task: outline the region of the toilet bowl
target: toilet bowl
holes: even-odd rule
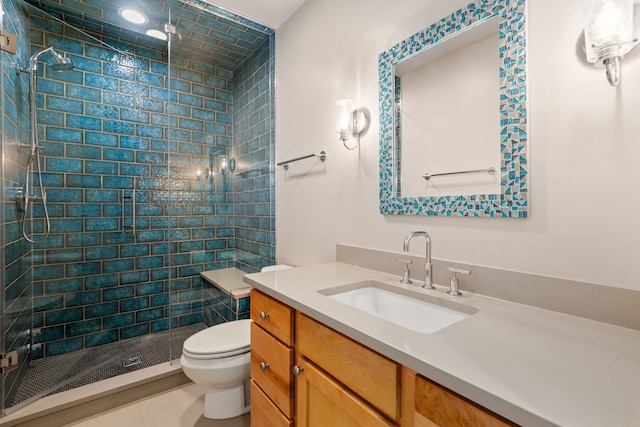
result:
[[[184,373],[193,381],[206,387],[204,409],[204,417],[212,419],[223,419],[232,418],[249,412],[250,408],[250,328],[251,320],[247,319],[227,322],[210,327],[191,336],[184,342],[182,355],[180,360]]]

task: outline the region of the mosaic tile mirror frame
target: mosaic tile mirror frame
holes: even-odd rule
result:
[[[527,114],[526,55],[525,13],[526,0],[477,0],[390,48],[379,56],[380,147],[380,210],[382,214],[399,215],[414,215],[475,216],[521,218],[528,216]],[[445,41],[462,32],[496,17],[499,19],[499,90],[496,94],[499,98],[500,133],[495,137],[500,139],[500,193],[453,196],[413,197],[402,197],[400,191],[399,160],[400,156],[399,143],[394,136],[398,125],[395,115],[396,108],[397,86],[394,68],[400,62]]]

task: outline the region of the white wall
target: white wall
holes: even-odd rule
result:
[[[640,290],[640,148],[640,47],[624,59],[621,85],[617,88],[609,87],[603,71],[586,64],[577,43],[582,29],[582,0],[528,0],[528,30],[530,217],[525,219],[382,216],[378,209],[378,53],[466,4],[467,0],[404,0],[398,3],[385,0],[309,0],[276,31],[276,157],[278,161],[326,149],[328,156],[324,164],[315,158],[294,163],[287,173],[280,166],[277,171],[277,262],[299,265],[335,260],[335,243],[344,243],[378,249],[401,251],[403,237],[412,230],[427,230],[433,238],[433,257],[494,267]],[[347,151],[335,135],[334,101],[346,97],[371,110],[372,126],[362,138],[360,150]],[[411,253],[422,254],[424,245],[416,240]]]

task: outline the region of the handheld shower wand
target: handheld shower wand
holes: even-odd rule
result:
[[[38,61],[43,54],[50,53],[53,59],[48,64],[52,70],[57,71],[71,70],[75,67],[71,59],[56,52],[51,46],[33,55],[30,59],[29,69],[18,68],[19,72],[28,72],[30,79],[30,97],[29,95],[31,121],[30,125],[31,137],[29,147],[29,153],[26,168],[25,186],[19,196],[18,204],[19,208],[23,210],[22,227],[22,233],[24,238],[29,242],[35,244],[44,242],[48,238],[51,226],[47,204],[47,198],[42,177],[42,169],[39,150],[43,147],[39,145],[37,129],[37,107],[36,103],[37,87],[37,78]],[[30,208],[30,201],[42,200],[45,219],[44,232],[43,236],[39,239],[29,235],[27,228],[28,212]],[[37,167],[36,171],[38,178],[38,185],[41,196],[31,195],[30,192],[32,186],[31,179],[32,166],[35,161]]]

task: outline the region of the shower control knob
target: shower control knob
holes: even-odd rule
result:
[[[293,372],[294,376],[298,376],[303,372],[304,368],[302,365],[294,365],[293,368]]]
[[[271,315],[267,312],[261,311],[259,315],[260,319],[262,320],[266,320]]]
[[[260,364],[260,368],[264,373],[269,367],[269,363],[265,362],[261,362]]]

